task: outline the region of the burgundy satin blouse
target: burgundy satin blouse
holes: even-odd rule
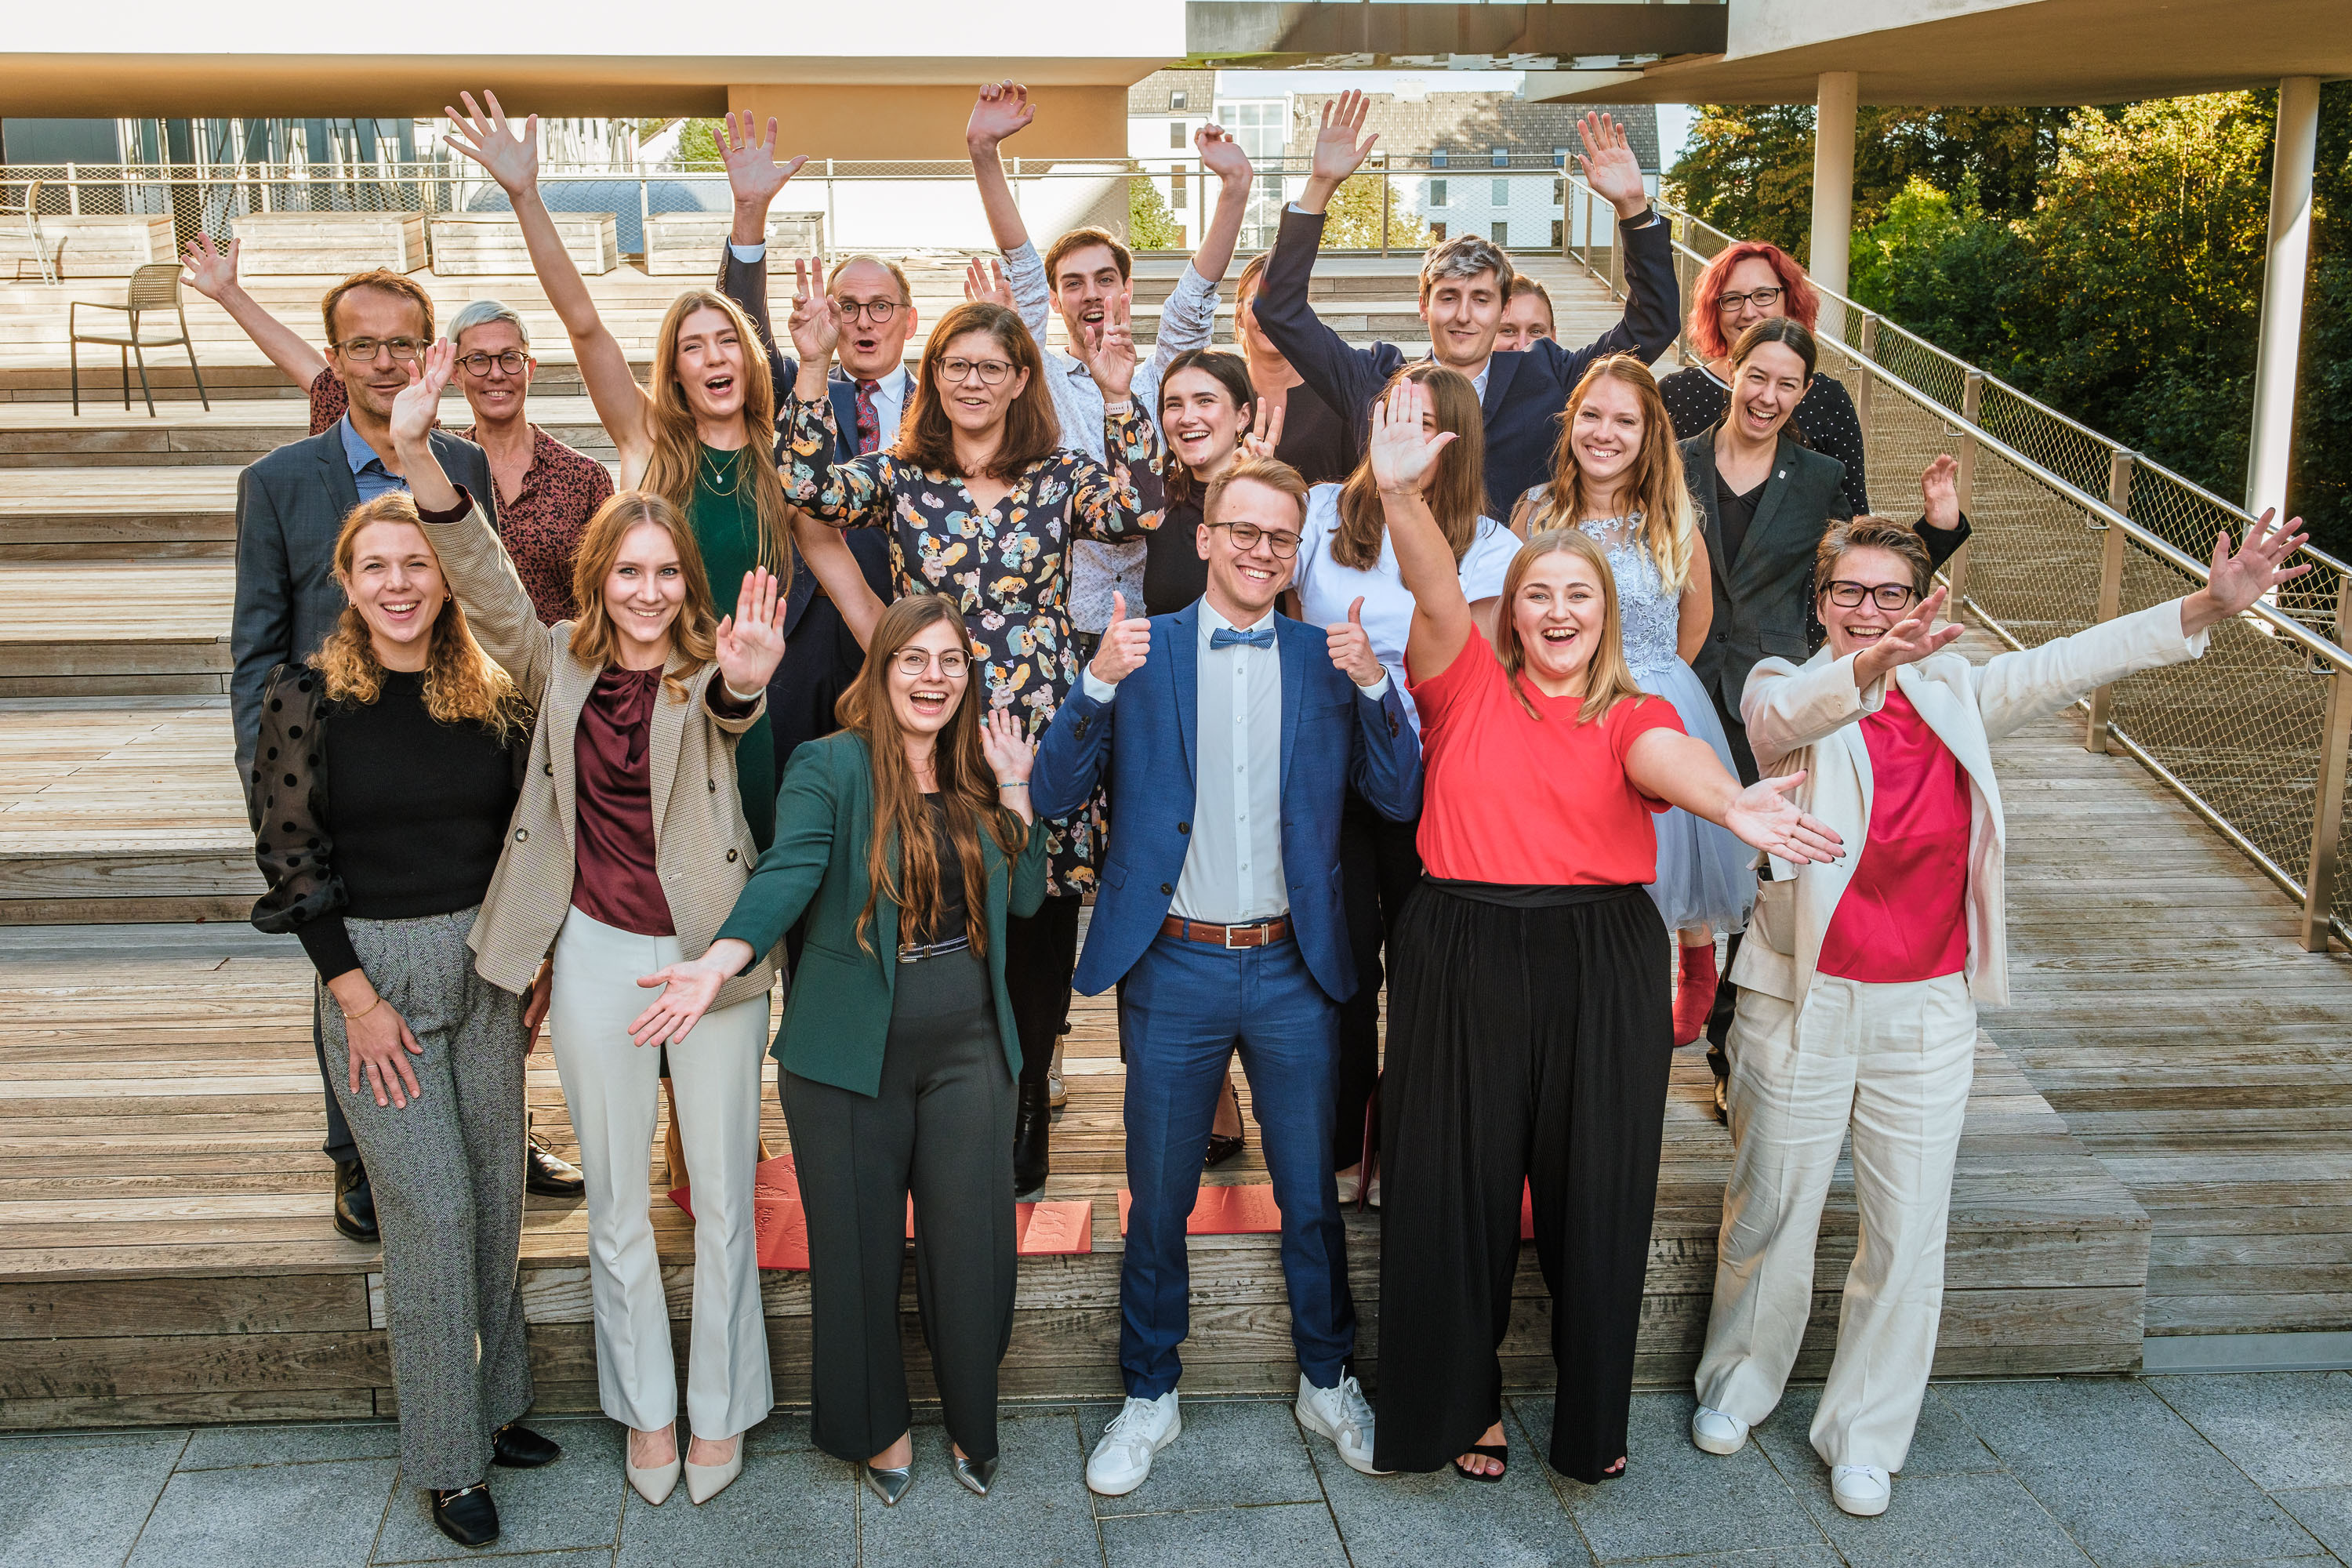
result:
[[[660,696],[661,670],[610,668],[600,675],[581,713],[574,743],[577,788],[577,843],[572,907],[604,924],[642,935],[675,935],[671,912],[656,870],[648,756],[652,716]]]

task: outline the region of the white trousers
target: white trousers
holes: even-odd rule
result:
[[[1696,1386],[1700,1403],[1754,1425],[1774,1410],[1800,1348],[1811,1305],[1820,1215],[1849,1128],[1860,1226],[1857,1251],[1844,1284],[1835,1354],[1810,1439],[1824,1462],[1902,1468],[1923,1402],[1939,1327],[1950,1184],[1973,1066],[1976,1016],[1961,974],[1884,985],[1816,976],[1801,1015],[1787,1001],[1742,988],[1727,1045],[1732,1066],[1727,1099],[1736,1152],[1725,1201],[1710,1321]]]
[[[646,1431],[675,1421],[678,1403],[669,1317],[650,1216],[649,1163],[657,1114],[660,1051],[633,1045],[627,1027],[656,994],[635,981],[683,957],[677,939],[631,934],[573,910],[569,911],[555,946],[550,1026],[553,1053],[579,1142],[588,1204],[591,1278],[601,1408],[611,1418]],[[769,1415],[773,1396],[757,1265],[753,1195],[758,1158],[761,1064],[767,1041],[768,1005],[764,996],[710,1012],[668,1053],[676,1112],[692,1184],[696,1247],[687,1404],[692,1435],[719,1441],[747,1429]]]

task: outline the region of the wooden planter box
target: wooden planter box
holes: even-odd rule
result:
[[[44,214],[39,218],[41,246],[60,278],[125,278],[139,266],[174,259],[178,253],[173,221],[169,215],[68,216]],[[31,238],[20,218],[0,223],[0,280],[39,279],[40,271]]]
[[[441,276],[530,276],[533,268],[517,218],[507,213],[467,213],[437,216],[429,220],[433,271]],[[584,276],[602,276],[618,267],[616,216],[614,213],[559,213],[552,214],[554,226],[573,262]]]
[[[422,211],[373,213],[288,212],[241,215],[235,219],[235,234],[240,244],[240,271],[244,276],[341,275],[378,267],[406,274],[426,266],[425,221]]]
[[[731,215],[722,212],[682,212],[655,215],[644,224],[646,269],[649,275],[717,277],[720,253],[731,227]],[[794,259],[823,251],[824,219],[819,214],[772,216],[767,224],[767,271],[790,275]]]

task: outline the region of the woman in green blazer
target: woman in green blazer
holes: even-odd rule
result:
[[[1046,890],[1045,839],[1027,800],[1032,748],[1007,708],[987,714],[971,687],[976,666],[960,612],[947,597],[927,594],[898,601],[875,626],[861,676],[839,703],[843,731],[795,751],[780,788],[775,837],[705,955],[639,981],[664,990],[632,1029],[642,1043],[684,1037],[727,979],[772,948],[805,911],[806,942],[774,1047],[807,1226],[812,1279],[814,1439],[827,1453],[858,1463],[887,1506],[911,1484],[910,1416],[897,1317],[908,1194],[915,1209],[918,1300],[961,1483],[984,1497],[997,1470],[997,1373],[1012,1329],[1016,1245],[1012,1152],[1019,1043],[1004,984],[1005,918],[1034,914]]]

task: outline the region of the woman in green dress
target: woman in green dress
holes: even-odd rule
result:
[[[788,504],[779,471],[768,456],[775,428],[776,394],[756,329],[736,303],[710,289],[689,289],[670,305],[656,336],[650,391],[638,384],[621,346],[602,321],[587,286],[565,248],[537,188],[538,128],[535,115],[516,132],[490,93],[486,114],[467,93],[465,115],[452,109],[449,145],[480,164],[509,195],[541,283],[569,336],[591,403],[619,452],[619,486],[658,492],[688,517],[710,582],[736,583],[756,564],[790,583],[792,567]],[[746,818],[761,852],[773,837],[777,781],[769,719],[764,713],[736,748],[737,782]]]

